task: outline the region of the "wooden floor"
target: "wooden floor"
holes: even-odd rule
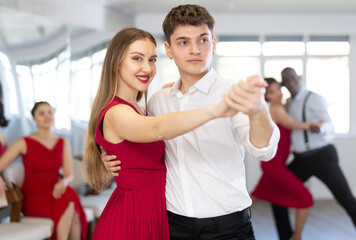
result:
[[[356,231],[350,219],[343,209],[333,200],[317,200],[312,208],[311,208],[308,220],[305,227],[302,240],[356,240]],[[251,208],[252,216],[252,222],[255,234],[257,240],[278,240],[277,233],[274,224],[271,207],[268,203],[261,201],[256,201]],[[292,221],[294,221],[294,210],[290,208],[290,216]],[[7,221],[10,219],[2,219]]]
[[[313,207],[310,210],[309,216],[303,234],[303,240],[356,240],[356,230],[346,212],[333,200],[316,200]],[[252,214],[252,218],[251,218],[255,234],[257,240],[277,240],[278,236],[275,227],[271,208],[268,203],[261,201],[256,201],[251,208]],[[290,213],[291,220],[294,221],[294,210],[291,208]]]

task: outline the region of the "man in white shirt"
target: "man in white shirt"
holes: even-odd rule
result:
[[[334,135],[334,130],[332,122],[328,114],[327,108],[327,104],[323,97],[313,92],[307,90],[301,83],[301,78],[297,74],[294,69],[287,67],[282,72],[282,84],[287,87],[291,94],[291,103],[288,109],[289,113],[294,120],[299,122],[324,120],[320,128],[316,125],[309,129],[311,132],[300,130],[293,130],[291,136],[292,144],[292,148],[294,152],[294,160],[287,166],[294,174],[304,182],[312,176],[319,178],[330,190],[336,199],[349,215],[356,227],[356,201],[338,163],[338,158],[336,150],[332,143]],[[292,236],[292,231],[287,209],[276,205],[273,206],[274,215],[279,235],[281,240],[288,239]]]
[[[159,115],[164,113],[190,110],[200,108],[216,102],[229,93],[226,99],[240,112],[233,117],[213,120],[193,131],[171,140],[166,140],[166,164],[167,168],[166,191],[167,206],[170,228],[170,239],[255,239],[247,210],[252,203],[246,188],[245,168],[243,162],[246,150],[257,159],[268,161],[275,155],[279,138],[279,130],[270,118],[269,111],[263,97],[264,89],[251,90],[252,79],[237,83],[219,78],[211,66],[216,44],[216,40],[213,34],[214,19],[205,8],[197,5],[182,5],[171,9],[163,23],[163,28],[166,38],[165,45],[167,56],[175,61],[180,74],[180,79],[170,88],[162,89],[152,96],[148,105],[148,115]],[[113,165],[105,164],[108,169]],[[103,157],[102,161],[108,160]]]

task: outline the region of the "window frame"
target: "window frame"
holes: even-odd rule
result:
[[[349,63],[348,62],[349,74],[349,95],[348,99],[349,103],[349,131],[345,133],[335,133],[335,138],[349,137],[355,135],[356,124],[352,121],[356,113],[354,113],[350,110],[353,108],[352,95],[351,96],[352,83],[351,79],[352,71],[350,67],[351,57],[352,52],[350,51],[346,56],[345,54],[341,55],[334,54],[330,55],[325,54],[323,55],[309,55],[307,51],[307,42],[320,42],[322,41],[327,42],[348,41],[351,49],[351,43],[349,37],[344,35],[334,36],[326,36],[304,35],[259,35],[253,37],[249,36],[248,38],[254,41],[258,40],[261,44],[261,53],[259,57],[261,66],[261,76],[265,76],[265,65],[269,60],[278,59],[299,59],[302,61],[302,65],[303,75],[305,76],[302,80],[302,84],[306,86],[308,81],[306,76],[307,70],[307,63],[308,59],[313,58],[327,58],[348,57]],[[265,56],[263,53],[263,44],[266,42],[272,42],[274,41],[278,42],[285,41],[292,41],[294,42],[299,41],[304,43],[305,50],[303,55],[271,55]],[[218,41],[241,41],[242,38],[245,42],[247,38],[241,37],[243,36],[237,37],[227,36],[229,37],[220,36]],[[215,60],[213,63],[214,68],[216,68],[216,63],[218,62],[218,58],[226,56],[217,55]],[[241,57],[240,55],[235,57]]]

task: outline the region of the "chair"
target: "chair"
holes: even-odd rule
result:
[[[82,204],[85,208],[89,208],[93,210],[96,221],[97,222],[109,199],[111,194],[107,194],[101,195],[100,193],[98,194],[84,195],[80,196],[81,202]],[[74,158],[73,161],[73,173],[74,178],[72,184],[73,188],[77,188],[84,184],[86,185],[88,184],[86,178],[86,176],[81,175],[81,161],[78,159]]]
[[[9,222],[11,223],[6,223],[0,224],[0,235],[2,240],[36,240],[43,239],[50,240],[51,238],[52,233],[50,228],[48,225],[38,224],[21,223],[15,222]]]
[[[6,192],[6,196],[8,204],[11,205],[10,223],[4,223],[0,224],[0,235],[2,240],[34,240],[43,239],[50,240],[52,235],[52,231],[53,231],[51,226],[47,224],[37,224],[18,222],[20,214],[22,208],[22,204],[23,196],[19,187],[14,184],[9,184],[8,189]]]
[[[11,164],[9,167],[4,170],[4,176],[5,178],[11,185],[16,186],[20,189],[21,188],[24,181],[24,168],[23,164],[22,164],[14,163],[16,164]],[[44,224],[49,225],[51,228],[51,232],[53,232],[54,226],[52,219],[48,218],[36,217],[22,216],[21,217],[19,213],[21,212],[22,208],[22,201],[21,203],[21,209],[20,209],[13,213],[15,214],[11,214],[11,219],[14,219],[14,221],[25,223]]]
[[[16,204],[16,211],[12,212],[10,218],[21,223],[26,224],[41,225],[45,225],[49,226],[51,230],[51,234],[53,233],[54,225],[52,219],[39,217],[19,216],[22,209],[22,198],[20,203]],[[24,164],[11,164],[8,168],[4,170],[4,178],[10,183],[15,186],[18,186],[18,189],[21,191],[20,189],[23,183],[24,179]],[[91,239],[93,231],[94,213],[92,209],[88,208],[83,208],[86,215],[87,222],[89,223],[88,228],[88,239]]]

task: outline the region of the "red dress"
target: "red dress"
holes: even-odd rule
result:
[[[63,159],[62,155],[63,151],[63,145],[64,141],[61,137],[53,148],[54,149],[49,149],[39,142],[29,137],[25,137],[24,139],[27,145],[27,153],[22,157],[25,170],[25,178],[22,188],[24,199],[23,213],[28,216],[51,218],[54,222],[54,232],[52,238],[56,240],[56,228],[60,218],[68,206],[69,202],[74,202],[76,211],[80,217],[81,225],[81,239],[86,239],[87,225],[86,216],[80,203],[79,197],[73,189],[68,186],[64,194],[59,199],[55,199],[52,194],[54,186],[60,179],[59,170],[62,165]]]
[[[135,108],[127,102],[115,96],[113,101],[102,111],[96,133],[95,141],[104,148],[108,155],[116,155],[118,159],[122,162],[118,177],[115,177],[117,187],[112,194],[105,208],[102,213],[95,229],[93,239],[138,240],[169,240],[169,233],[168,220],[166,210],[165,188],[166,176],[166,169],[164,161],[165,148],[163,141],[159,141],[147,143],[138,143],[125,140],[120,143],[114,144],[105,140],[102,135],[102,121],[107,111],[112,107],[118,104],[125,104],[130,106],[139,114]]]
[[[7,145],[5,144],[3,145],[0,141],[0,158],[5,151],[6,151],[7,147]]]
[[[280,139],[277,152],[274,158],[267,162],[261,162],[261,167],[263,171],[263,174],[251,195],[262,200],[264,200],[283,207],[300,208],[310,208],[313,204],[312,196],[309,191],[304,185],[285,165],[290,152],[290,130],[282,126],[277,124],[280,130]]]

